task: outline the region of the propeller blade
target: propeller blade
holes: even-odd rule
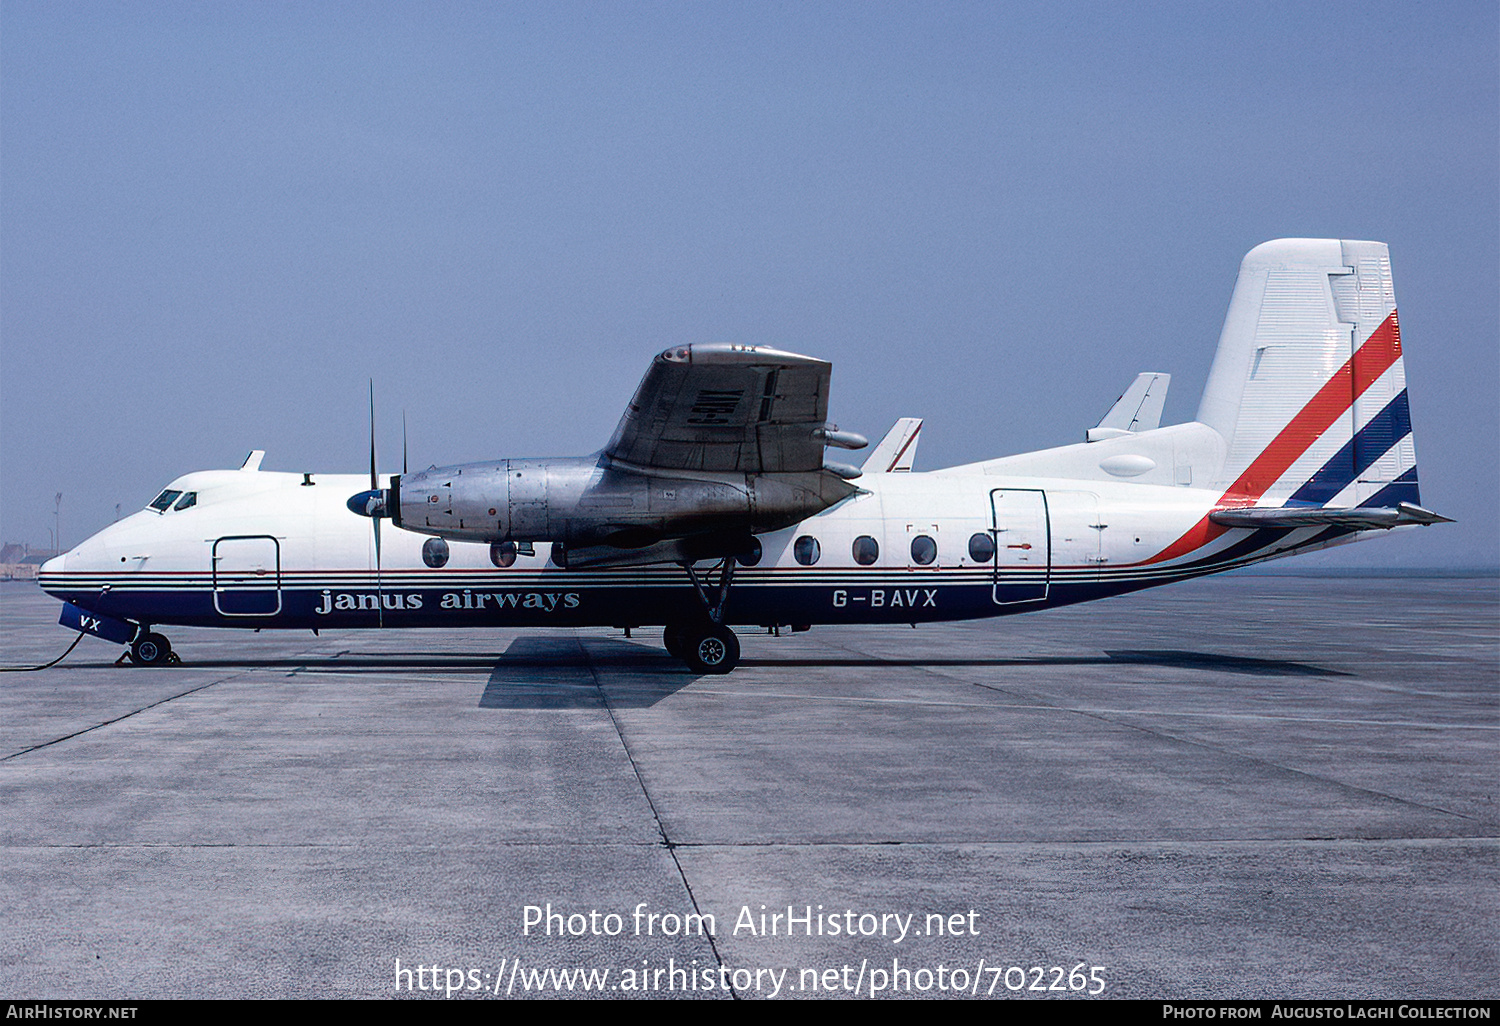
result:
[[[377,505],[383,510],[384,503],[382,498],[374,498],[380,495],[376,460],[375,415],[373,397],[373,378],[369,385],[370,434],[370,493],[372,497],[367,506],[372,520],[376,576],[377,606],[377,626],[383,628],[383,597],[381,551],[381,531],[380,518],[375,512]]]
[[[379,517],[371,519],[374,535],[375,562],[376,566],[377,616],[377,626],[383,628],[383,591],[381,553],[381,523]]]
[[[369,386],[370,441],[370,488],[374,490],[379,488],[376,465],[375,414],[373,400],[373,379],[371,379]]]
[[[406,411],[403,409],[403,450],[402,473],[404,477],[408,472],[407,447],[407,436]]]

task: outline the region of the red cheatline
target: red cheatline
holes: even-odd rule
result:
[[[1349,411],[1355,400],[1395,363],[1401,353],[1397,314],[1394,309],[1366,341],[1324,385],[1227,490],[1215,505],[1216,509],[1252,506],[1338,418]],[[1142,563],[1151,564],[1172,559],[1192,551],[1211,541],[1230,529],[1210,522],[1206,513],[1202,519],[1163,551]]]

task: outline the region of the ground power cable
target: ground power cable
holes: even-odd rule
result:
[[[10,667],[0,667],[0,672],[31,672],[50,668],[65,659],[86,635],[80,632],[64,652],[49,662],[34,666]]]

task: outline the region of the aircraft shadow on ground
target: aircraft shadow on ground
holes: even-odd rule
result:
[[[605,670],[610,674],[608,704],[616,708],[644,708],[655,704],[700,678],[658,646],[612,639],[587,639],[585,651],[583,639],[564,637],[516,638],[495,666],[478,704],[481,708],[522,709],[603,708],[606,702],[594,670]]]
[[[461,655],[424,654],[408,656],[345,652],[318,658],[187,660],[183,669],[285,668],[300,675],[371,670],[385,674],[486,673],[488,678],[478,706],[493,709],[605,708],[606,698],[596,673],[607,672],[608,705],[617,708],[647,708],[701,679],[655,643],[565,636],[517,637],[503,654],[481,653]],[[966,657],[921,657],[889,658],[855,653],[794,658],[750,658],[741,660],[740,667],[790,668],[979,667],[1138,666],[1270,677],[1345,677],[1346,672],[1306,663],[1180,650],[1108,650],[1101,656]],[[104,668],[112,664],[81,664],[77,667]]]
[[[593,670],[608,670],[609,705],[619,708],[647,708],[701,678],[656,646],[609,639],[588,639],[586,652],[581,641],[568,638],[518,638],[496,665],[479,703],[480,707],[514,709],[601,708],[606,704]],[[853,655],[792,659],[744,659],[741,667],[915,667],[948,666],[995,667],[1136,665],[1262,676],[1324,677],[1349,676],[1344,672],[1303,663],[1174,650],[1116,650],[1099,657],[970,658],[917,658],[895,659]]]

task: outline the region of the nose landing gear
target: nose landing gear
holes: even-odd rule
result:
[[[166,637],[160,634],[144,630],[130,645],[129,652],[132,664],[142,666],[156,666],[180,663],[180,659],[171,649],[170,643]]]

